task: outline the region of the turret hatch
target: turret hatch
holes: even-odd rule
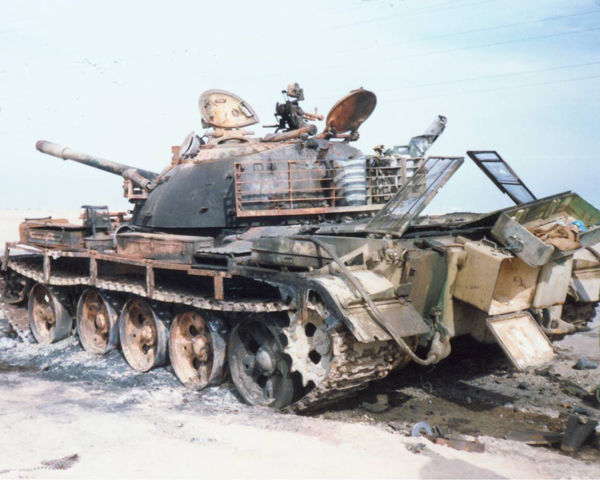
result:
[[[326,131],[334,131],[339,134],[357,131],[362,124],[368,119],[376,107],[377,99],[373,92],[361,88],[353,91],[341,99],[333,106],[328,114],[326,122]]]
[[[222,90],[208,90],[201,95],[199,101],[199,107],[202,118],[202,123],[205,128],[211,127],[225,129],[235,129],[240,128],[258,123],[259,119],[254,109],[241,98],[233,93]]]

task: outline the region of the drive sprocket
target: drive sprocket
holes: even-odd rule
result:
[[[305,320],[301,311],[289,312],[290,325],[283,329],[288,341],[284,350],[291,358],[291,370],[301,373],[302,382],[305,387],[311,382],[317,387],[327,376],[334,358],[334,343],[336,339],[336,332],[327,330],[322,309],[308,307]]]

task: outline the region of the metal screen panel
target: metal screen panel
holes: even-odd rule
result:
[[[467,154],[501,191],[506,194],[518,205],[531,202],[536,200],[536,198],[502,157],[496,151],[468,151]]]
[[[404,233],[411,223],[433,199],[438,191],[442,187],[464,162],[464,157],[428,157],[421,168],[416,172],[398,192],[371,221],[365,230],[368,232],[400,236]]]

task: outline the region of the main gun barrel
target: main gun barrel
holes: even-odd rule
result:
[[[36,149],[41,152],[50,155],[66,160],[70,160],[114,174],[123,176],[124,173],[129,172],[126,176],[131,174],[132,170],[148,180],[154,180],[158,175],[157,173],[145,170],[93,156],[82,153],[61,145],[46,141],[41,140],[36,143]]]

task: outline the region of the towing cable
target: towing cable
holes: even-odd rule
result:
[[[312,236],[292,236],[291,239],[301,241],[310,241],[324,250],[333,260],[339,267],[344,275],[367,304],[374,314],[375,323],[386,333],[397,342],[401,349],[416,363],[423,366],[427,366],[437,362],[440,357],[431,351],[426,359],[422,359],[415,354],[402,338],[393,334],[387,327],[382,320],[382,314],[370,297],[369,293],[365,290],[358,280],[334,251],[332,247],[319,239]],[[439,336],[439,331],[435,335]]]

